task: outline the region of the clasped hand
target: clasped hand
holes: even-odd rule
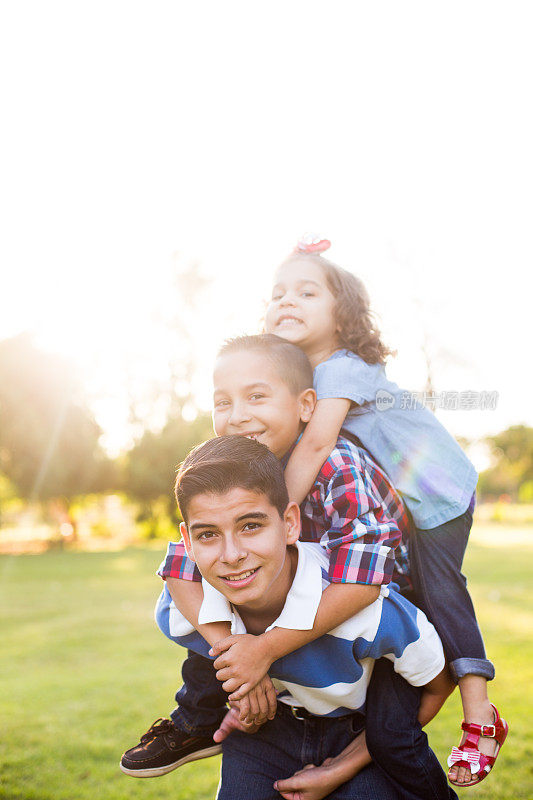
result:
[[[335,759],[328,758],[319,766],[307,765],[287,779],[279,780],[274,783],[274,787],[285,800],[321,800],[331,794],[343,781],[337,777]]]
[[[228,692],[230,701],[239,701],[239,718],[247,723],[261,724],[275,715],[277,702],[275,689],[267,673],[272,661],[267,651],[267,646],[261,636],[246,634],[238,634],[227,637],[214,645],[209,654],[216,657],[214,663],[217,679],[222,682],[223,689]]]

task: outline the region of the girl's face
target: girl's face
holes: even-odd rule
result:
[[[265,329],[267,333],[275,334],[301,347],[308,356],[323,351],[333,351],[339,347],[337,326],[334,313],[335,299],[327,284],[326,278],[321,267],[308,257],[295,256],[283,264],[275,274],[272,296],[267,309],[265,320]]]

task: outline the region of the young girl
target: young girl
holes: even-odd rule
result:
[[[508,728],[488,698],[486,682],[494,677],[494,666],[488,661],[461,566],[472,522],[477,474],[462,450],[430,411],[410,401],[410,396],[386,378],[384,365],[388,352],[373,324],[366,289],[358,278],[327,260],[322,254],[330,245],[329,240],[302,239],[292,255],[279,267],[265,321],[266,332],[276,334],[302,347],[313,366],[318,405],[289,461],[285,473],[290,499],[302,503],[343,428],[356,438],[385,470],[410,511],[414,523],[409,545],[411,577],[419,606],[426,612],[442,639],[452,675],[459,686],[464,710],[463,739],[448,759],[450,782],[461,787],[475,785],[485,778],[494,764]],[[367,738],[373,739],[367,723]]]

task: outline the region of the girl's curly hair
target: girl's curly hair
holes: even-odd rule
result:
[[[338,326],[339,341],[342,347],[353,352],[369,364],[384,364],[388,356],[395,355],[395,351],[390,350],[383,342],[370,307],[370,300],[366,288],[360,279],[317,253],[298,253],[289,257],[286,261],[296,258],[310,259],[322,268],[330,290],[335,298],[335,315]]]

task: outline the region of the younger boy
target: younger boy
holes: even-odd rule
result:
[[[302,770],[307,762],[319,763],[326,758],[336,759],[321,775],[323,793],[333,797],[397,797],[395,790],[374,767],[367,767],[369,756],[350,742],[363,728],[366,690],[375,659],[385,655],[398,673],[415,686],[427,685],[422,698],[430,719],[448,694],[442,647],[435,630],[423,613],[400,596],[394,588],[382,587],[378,600],[330,632],[270,665],[270,674],[279,693],[277,715],[252,735],[234,731],[224,742],[220,799],[247,800],[271,797],[275,781],[279,791],[289,788],[284,775]],[[182,531],[189,556],[195,561],[203,577],[204,597],[199,618],[205,622],[228,621],[233,635],[263,635],[274,628],[312,628],[322,594],[330,584],[327,557],[321,545],[299,542],[300,528],[299,508],[289,501],[280,462],[262,445],[239,436],[227,436],[204,443],[189,454],[179,471],[175,491],[184,521]],[[155,615],[160,628],[170,638],[204,656],[210,647],[176,609],[165,586]]]

